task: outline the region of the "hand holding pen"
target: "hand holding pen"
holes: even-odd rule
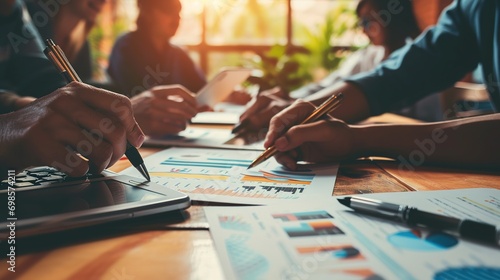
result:
[[[54,65],[61,73],[65,77],[68,82],[82,82],[78,75],[73,68],[64,54],[60,47],[55,44],[52,40],[48,39],[46,43],[47,43],[47,47],[44,52],[47,57],[51,60]],[[150,178],[141,156],[135,147],[133,146],[127,141],[127,147],[125,153],[130,161],[139,172],[150,182]],[[94,116],[88,116],[89,120]],[[81,122],[85,122],[83,119]]]
[[[306,128],[307,137],[315,133],[321,136],[320,132],[313,129],[309,129],[313,123],[339,106],[343,98],[342,92],[332,96],[316,108],[310,103],[299,101],[289,108],[276,115],[271,121],[269,130],[264,144],[267,148],[265,152],[261,154],[258,158],[254,160],[248,168],[251,168],[261,163],[279,152],[284,152],[289,151],[298,147],[304,142],[300,140],[303,139],[301,129]],[[303,159],[296,154],[293,158],[282,154],[281,159],[285,158],[289,159],[283,163],[290,169],[295,169],[297,160]],[[295,125],[300,123],[300,126],[292,127]],[[280,156],[276,159],[280,162]],[[320,140],[325,138],[319,137]]]

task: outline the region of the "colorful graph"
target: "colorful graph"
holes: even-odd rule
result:
[[[445,233],[439,232],[432,232],[425,234],[421,231],[417,229],[408,231],[404,231],[393,234],[388,237],[388,241],[394,246],[398,248],[415,251],[433,251],[446,250],[453,247],[458,244],[458,240],[453,236]]]
[[[301,223],[296,226],[290,226],[284,227],[285,232],[287,233],[289,237],[304,237],[326,235],[332,235],[343,234],[345,233],[341,230],[330,221],[313,221],[306,223]]]
[[[309,212],[288,213],[278,214],[273,214],[272,216],[273,218],[282,220],[283,222],[294,221],[304,220],[323,219],[329,219],[333,218],[328,212],[324,211],[311,211]]]
[[[361,260],[365,259],[358,249],[350,245],[344,245],[340,246],[336,245],[329,246],[322,246],[300,247],[296,248],[299,254],[304,254],[327,253],[332,258],[336,260]]]
[[[250,233],[252,230],[252,228],[250,224],[245,221],[241,216],[219,216],[219,221],[221,228],[225,229],[234,230]]]
[[[326,276],[325,274],[326,279],[331,279],[354,280],[383,280],[384,278],[374,273],[371,269],[366,268],[364,269],[352,269],[334,270],[330,270],[328,274]]]
[[[225,244],[228,256],[235,273],[239,279],[261,279],[268,271],[270,265],[266,257],[255,251],[247,244],[250,238],[248,236],[240,235],[232,235],[225,240]]]
[[[453,268],[444,270],[439,272],[434,275],[433,279],[436,280],[454,279],[457,280],[473,280],[496,279],[500,279],[500,268],[486,267],[463,267],[459,268]]]

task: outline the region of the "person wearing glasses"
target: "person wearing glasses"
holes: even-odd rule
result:
[[[276,157],[279,162],[291,169],[296,169],[297,161],[318,162],[328,162],[370,156],[380,156],[397,159],[400,169],[413,171],[421,165],[439,165],[463,168],[500,171],[500,113],[439,122],[416,124],[387,124],[353,125],[348,124],[398,108],[401,103],[418,99],[433,92],[439,91],[451,86],[465,75],[480,65],[491,101],[497,113],[500,108],[500,1],[478,0],[455,0],[442,14],[437,24],[409,44],[395,52],[373,70],[353,76],[323,91],[325,98],[341,91],[344,95],[343,104],[327,119],[304,125],[296,125],[313,110],[314,105],[304,101],[297,102],[272,118],[265,143],[266,148],[273,144],[279,152]]]
[[[402,47],[420,34],[413,12],[412,0],[406,0],[398,1],[397,13],[389,12],[393,0],[360,0],[355,11],[359,19],[358,24],[370,40],[370,45],[349,55],[338,69],[317,83],[311,83],[288,94],[277,88],[261,93],[258,98],[254,99],[247,111],[242,114],[240,121],[245,123],[245,129],[252,130],[259,130],[267,127],[269,121],[276,113],[290,105],[297,98],[315,99],[315,93],[340,81],[348,76],[371,70],[396,50]]]

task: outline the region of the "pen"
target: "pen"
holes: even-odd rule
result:
[[[66,79],[69,82],[77,81],[78,82],[82,82],[82,81],[72,66],[62,50],[59,46],[54,43],[52,39],[47,39],[46,42],[47,47],[44,51],[45,54]],[[134,167],[146,178],[149,183],[150,177],[146,167],[142,158],[140,154],[136,148],[127,142],[126,150],[125,154]]]
[[[343,100],[343,96],[342,92],[337,94],[333,95],[325,101],[318,107],[303,121],[299,124],[304,124],[308,123],[313,122],[325,115],[339,106],[341,101]],[[274,145],[267,149],[253,161],[247,169],[254,167],[268,159],[274,155],[278,152]]]
[[[232,130],[231,132],[232,134],[236,134],[242,131],[249,125],[249,121],[246,119],[241,122],[235,125]]]
[[[340,203],[355,210],[355,211],[407,224],[407,225],[425,227],[430,229],[446,231],[456,234],[459,236],[473,240],[491,244],[500,245],[500,225],[498,226],[466,219],[460,219],[419,210],[414,207],[384,202],[378,200],[359,197],[345,197],[337,199]]]

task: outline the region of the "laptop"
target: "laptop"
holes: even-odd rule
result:
[[[97,176],[92,175],[76,178],[67,177],[51,167],[37,167],[9,177],[1,183],[0,200],[5,207],[4,211],[0,211],[0,239],[5,240],[14,234],[15,238],[20,238],[72,229],[166,212],[185,209],[190,207],[190,199],[187,195],[160,185],[137,178],[118,174],[106,170]]]

